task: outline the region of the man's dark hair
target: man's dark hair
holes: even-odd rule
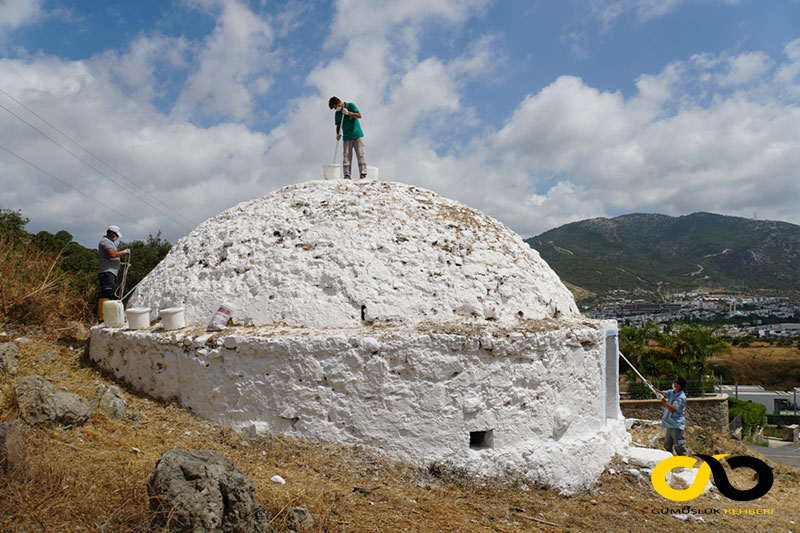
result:
[[[341,102],[340,99],[334,96],[329,99],[329,108],[332,109],[336,106]]]
[[[676,377],[675,381],[680,387],[681,391],[685,391],[686,385],[686,379],[682,377]]]

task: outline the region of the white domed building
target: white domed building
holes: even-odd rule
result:
[[[154,319],[162,308],[184,307],[187,328],[166,331],[159,323],[145,330],[93,327],[90,348],[91,358],[133,386],[154,397],[173,398],[202,417],[258,433],[281,432],[314,440],[371,446],[392,456],[422,464],[441,460],[489,475],[512,470],[569,492],[592,483],[615,454],[627,446],[628,438],[619,409],[616,322],[589,320],[580,314],[571,294],[545,262],[519,236],[489,216],[424,189],[392,182],[331,180],[300,183],[234,207],[205,222],[181,240],[136,289],[129,306],[150,308]],[[222,302],[233,308],[233,325],[218,333],[204,329]]]

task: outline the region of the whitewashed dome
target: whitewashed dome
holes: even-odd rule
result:
[[[299,183],[229,209],[204,222],[177,243],[162,262],[138,285],[129,306],[148,306],[154,311],[174,306],[185,306],[187,324],[206,324],[222,302],[232,306],[235,323],[258,325],[281,324],[310,327],[338,327],[374,324],[412,325],[470,320],[508,322],[524,319],[563,318],[579,315],[573,296],[539,255],[505,225],[483,213],[424,189],[395,182],[330,180]]]

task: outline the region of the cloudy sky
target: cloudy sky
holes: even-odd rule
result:
[[[418,185],[488,212],[526,238],[571,221],[634,212],[652,212],[679,215],[702,211],[800,224],[800,0],[341,0],[336,2],[215,0],[62,0],[0,0],[0,208],[19,210],[30,219],[29,231],[66,229],[82,244],[93,247],[109,223],[121,225],[125,240],[142,239],[159,231],[173,243],[202,221],[231,206],[289,184],[322,177],[321,165],[332,162],[336,144],[329,96],[355,102],[362,111],[368,163],[379,167],[381,178]]]

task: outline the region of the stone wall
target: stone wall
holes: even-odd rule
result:
[[[699,426],[721,433],[727,434],[729,430],[728,403],[728,395],[724,394],[709,395],[704,398],[688,398],[686,413],[687,424]],[[623,415],[627,418],[636,418],[650,420],[661,420],[663,413],[663,406],[660,400],[621,400],[620,405]]]

